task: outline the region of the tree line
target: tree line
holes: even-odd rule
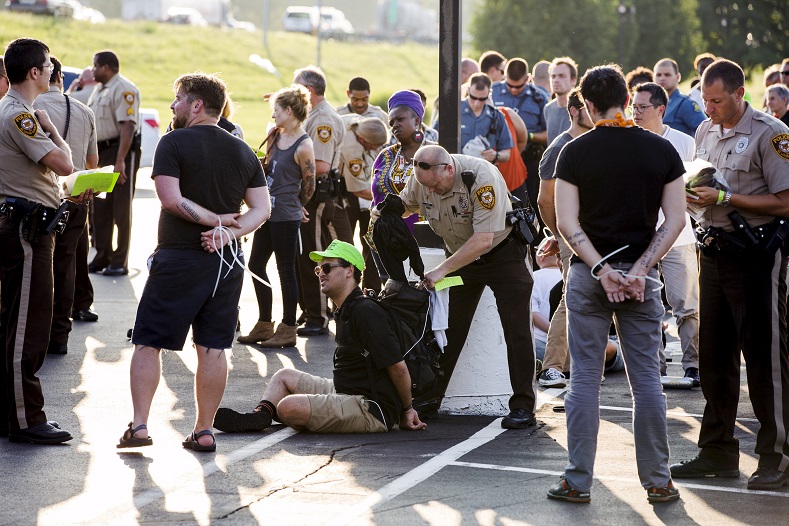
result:
[[[639,65],[650,67],[662,57],[675,58],[685,76],[693,76],[693,59],[698,53],[707,52],[736,61],[748,71],[761,69],[789,57],[789,5],[786,0],[547,0],[482,0],[474,14],[470,28],[476,48],[481,51],[495,49],[508,57],[521,56],[531,62],[566,55],[573,57],[584,71],[587,67],[610,62],[620,63],[625,72]]]

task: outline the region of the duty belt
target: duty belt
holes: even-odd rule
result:
[[[17,197],[7,197],[5,203],[0,204],[0,216],[8,218],[12,225],[16,226],[22,223],[22,233],[23,239],[32,243],[37,242],[41,234],[62,233],[65,229],[70,213],[66,210],[68,201],[64,201],[58,209],[47,207],[40,203]]]
[[[114,138],[96,142],[99,149],[105,149],[119,144],[120,142],[120,137],[116,137]]]

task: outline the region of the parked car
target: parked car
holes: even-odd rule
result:
[[[5,5],[10,11],[25,12],[57,16],[73,17],[75,13],[83,6],[74,0],[7,0]]]
[[[202,27],[207,27],[208,23],[201,13],[197,9],[185,7],[172,7],[168,9],[165,19],[165,22],[174,24],[195,26]]]
[[[64,91],[68,89],[71,85],[73,81],[77,79],[82,73],[82,69],[74,67],[66,66],[62,66],[63,80],[63,87]]]
[[[291,6],[286,9],[283,18],[282,23],[284,31],[293,32],[298,32],[310,34],[314,34],[317,29],[317,13],[313,7],[297,6]]]
[[[142,121],[141,125],[142,141],[142,152],[140,166],[143,167],[152,166],[153,158],[156,147],[160,138],[160,120],[158,110],[150,108],[140,108],[140,117]]]
[[[347,19],[344,12],[333,7],[321,7],[319,16],[318,7],[290,6],[285,10],[282,23],[284,31],[306,33],[316,35],[320,26],[321,37],[334,38],[344,40],[355,33],[352,25]]]

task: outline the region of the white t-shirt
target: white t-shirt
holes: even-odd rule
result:
[[[550,320],[550,292],[555,285],[563,278],[561,272],[558,267],[540,269],[534,272],[533,277],[534,281],[531,298],[531,307],[532,311],[540,314],[545,318]],[[547,333],[534,326],[534,338],[543,341],[547,341]]]
[[[693,138],[686,134],[673,129],[664,124],[663,138],[667,139],[672,144],[679,154],[683,161],[689,162],[693,160],[695,149],[695,142]],[[686,224],[671,248],[695,243],[696,239],[690,219],[689,213],[685,213]],[[660,209],[658,221],[658,226],[664,221],[664,215]]]

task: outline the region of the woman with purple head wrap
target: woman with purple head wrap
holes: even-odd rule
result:
[[[424,107],[418,94],[409,90],[402,90],[393,94],[388,101],[389,115],[389,123],[392,134],[397,143],[382,150],[374,163],[372,179],[373,206],[384,201],[387,195],[392,194],[399,195],[413,173],[413,157],[422,144],[435,144],[429,141],[425,141],[422,124],[422,118],[424,114]],[[405,219],[410,230],[413,231],[413,225],[418,219],[417,213]],[[365,238],[373,249],[371,230]],[[380,276],[385,277],[385,270],[378,264]]]

